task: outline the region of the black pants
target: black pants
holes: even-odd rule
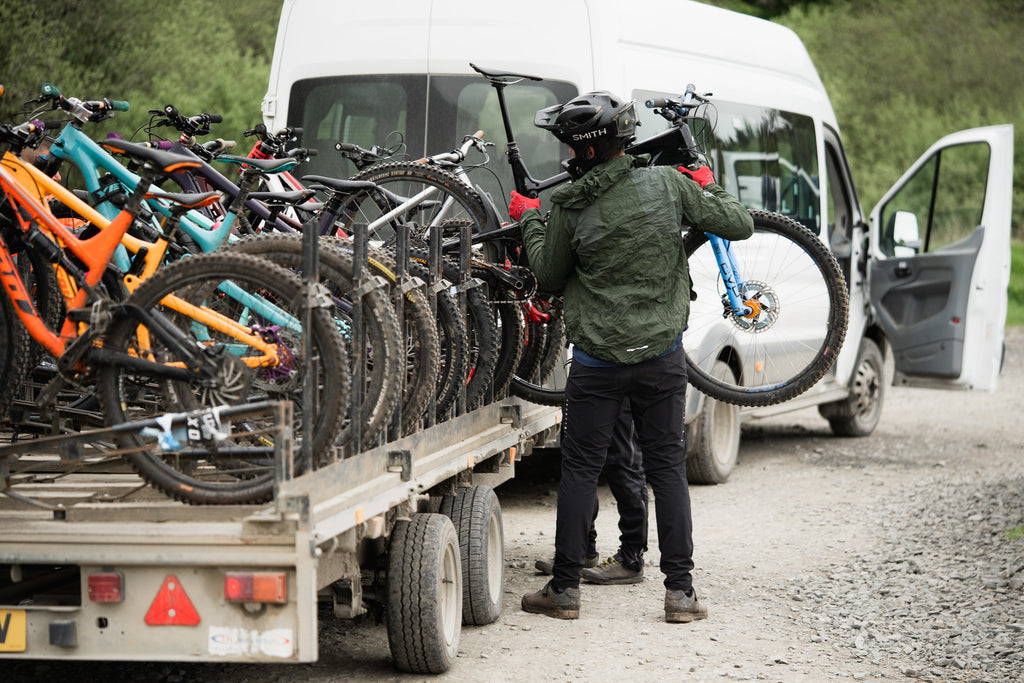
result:
[[[567,383],[561,443],[562,459],[555,541],[556,548],[553,584],[556,589],[578,586],[597,493],[597,479],[603,467],[624,400],[628,401],[642,455],[645,477],[654,494],[659,545],[665,586],[674,590],[690,590],[692,583],[692,526],[689,496],[685,472],[685,438],[684,429],[686,374],[683,349],[679,348],[670,354],[633,365],[609,367],[587,367],[573,361]]]
[[[643,553],[647,550],[648,530],[648,493],[643,469],[642,454],[635,439],[635,431],[628,400],[624,400],[621,408],[619,417],[613,429],[604,467],[604,475],[615,500],[619,517],[620,542],[619,549],[624,564],[633,569],[639,568],[643,561]],[[596,499],[587,540],[586,557],[597,555],[595,522],[599,506]]]

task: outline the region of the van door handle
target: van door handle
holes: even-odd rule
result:
[[[905,261],[900,261],[895,265],[894,269],[894,273],[896,277],[900,278],[904,278],[909,277],[912,273],[912,271],[909,263]]]

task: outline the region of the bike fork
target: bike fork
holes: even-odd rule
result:
[[[735,315],[748,316],[753,313],[753,308],[745,303],[743,294],[745,282],[741,280],[738,267],[733,257],[729,241],[708,232],[707,237],[715,256],[726,289],[726,293],[731,311],[727,311],[726,315],[730,313]]]

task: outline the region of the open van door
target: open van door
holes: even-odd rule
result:
[[[881,326],[893,349],[896,385],[994,391],[1001,366],[1010,266],[1013,142],[1012,124],[966,130],[947,136],[931,147],[883,198],[871,213],[870,297]]]

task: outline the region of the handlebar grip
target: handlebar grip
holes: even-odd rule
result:
[[[301,137],[304,131],[305,130],[301,127],[294,127],[290,130],[292,131],[292,135],[296,137]]]
[[[222,115],[216,114],[209,114],[208,119],[210,123],[221,123],[223,119]]]
[[[142,143],[147,147],[152,148],[164,151],[170,150],[173,145],[173,142],[164,140],[155,140]]]
[[[652,98],[645,101],[645,106],[648,108],[663,108],[668,106],[669,100],[662,98]]]
[[[45,98],[59,98],[61,94],[59,88],[49,83],[45,83],[42,87],[42,96]]]
[[[339,142],[335,144],[335,149],[340,152],[354,152],[359,150],[359,147],[355,144],[343,142]]]
[[[111,100],[110,103],[111,107],[114,111],[125,112],[129,111],[130,107],[129,102],[125,101],[115,100]]]
[[[317,156],[318,154],[318,149],[314,148],[310,148],[306,150],[306,156],[311,157]]]
[[[163,109],[163,113],[170,118],[174,119],[178,118],[179,113],[177,109],[172,105],[166,105]]]

